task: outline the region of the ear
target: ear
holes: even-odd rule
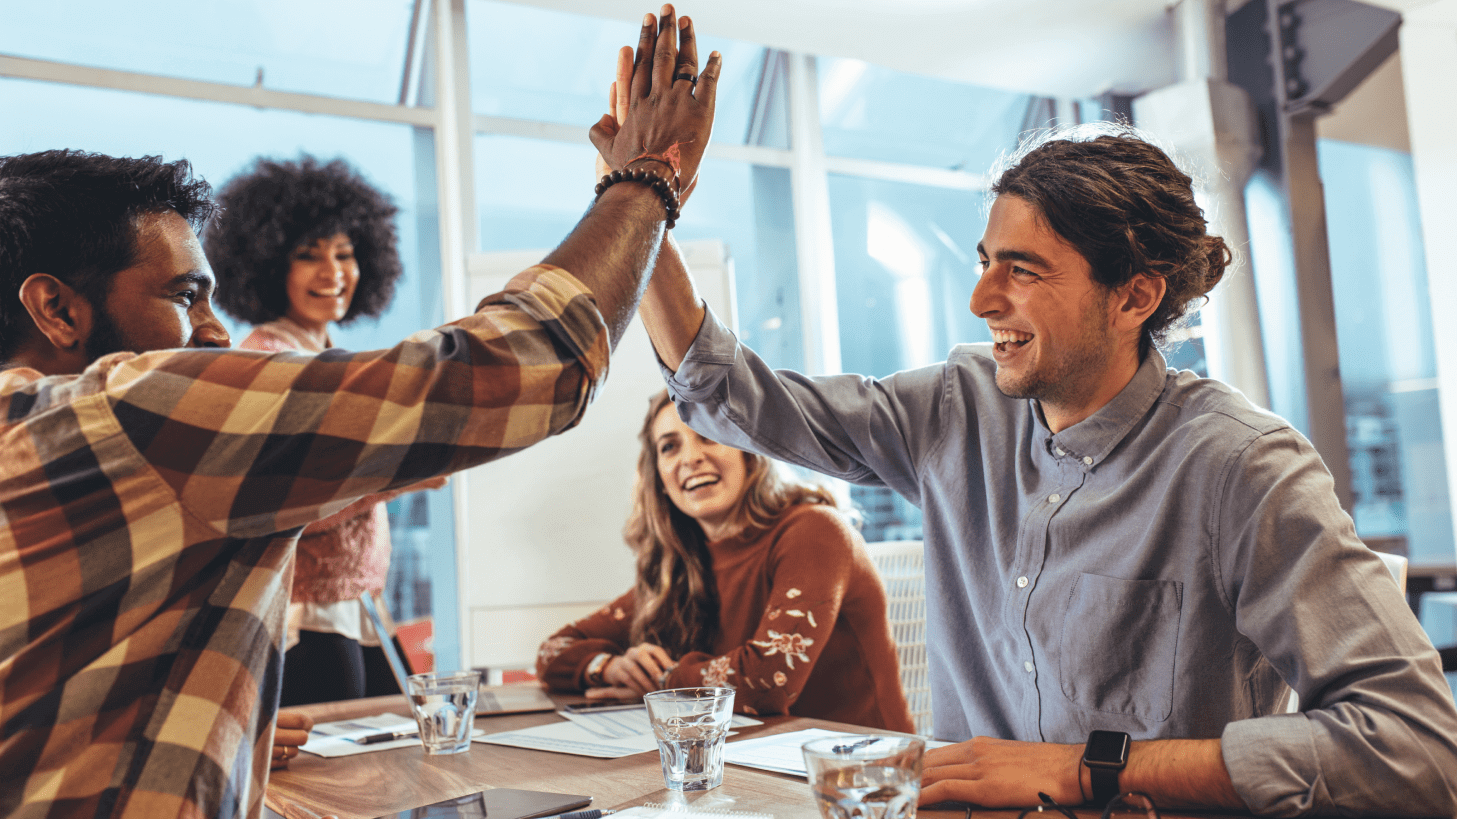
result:
[[[1120,289],[1114,321],[1120,331],[1139,331],[1144,323],[1160,305],[1166,292],[1167,284],[1163,277],[1138,273]]]
[[[40,273],[29,276],[22,284],[19,290],[20,301],[25,307],[40,334],[59,350],[72,350],[81,347],[89,336],[93,326],[93,308],[89,301],[68,285],[51,275]]]

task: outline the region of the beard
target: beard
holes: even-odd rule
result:
[[[108,311],[100,310],[95,313],[95,322],[85,344],[88,361],[93,362],[102,356],[117,352],[139,352],[126,342],[119,328]]]
[[[1080,317],[1078,334],[1069,347],[1052,358],[1041,359],[1031,371],[1015,374],[999,367],[996,376],[997,387],[1007,398],[1034,399],[1053,406],[1074,406],[1096,390],[1116,346],[1115,337],[1107,322],[1109,298],[1105,293],[1094,307],[1084,311]]]

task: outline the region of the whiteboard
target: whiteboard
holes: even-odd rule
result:
[[[664,387],[655,355],[640,319],[635,317],[611,358],[608,377],[579,426],[507,458],[472,469],[466,482],[463,545],[457,552],[463,650],[469,666],[502,669],[532,667],[541,640],[570,620],[592,611],[631,588],[634,560],[620,533],[630,510],[639,444],[637,436],[651,396]],[[736,327],[732,262],[722,241],[706,240],[680,244],[701,296],[730,327]],[[528,250],[472,255],[468,260],[468,305],[502,289],[511,276],[543,259],[547,251]]]

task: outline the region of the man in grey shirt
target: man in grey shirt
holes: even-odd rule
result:
[[[1230,255],[1221,238],[1209,236],[1188,177],[1128,128],[1097,137],[1058,138],[1024,150],[996,180],[972,310],[990,324],[994,343],[957,346],[945,363],[877,379],[851,375],[816,377],[770,369],[703,307],[668,240],[641,310],[683,420],[715,439],[858,483],[889,486],[924,510],[929,640],[935,735],[960,743],[928,754],[922,801],[959,800],[990,806],[1037,805],[1040,790],[1064,804],[1097,803],[1120,791],[1146,791],[1162,806],[1226,807],[1284,816],[1318,812],[1457,815],[1457,715],[1437,657],[1380,560],[1361,543],[1316,452],[1296,430],[1219,382],[1168,369],[1157,347],[1221,277]],[[1284,714],[1288,684],[1299,695],[1300,713]]]

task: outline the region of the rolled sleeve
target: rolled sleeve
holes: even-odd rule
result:
[[[670,395],[675,402],[706,402],[727,378],[734,364],[739,344],[736,337],[716,316],[710,308],[706,308],[705,320],[676,373],[660,362],[660,367]]]

